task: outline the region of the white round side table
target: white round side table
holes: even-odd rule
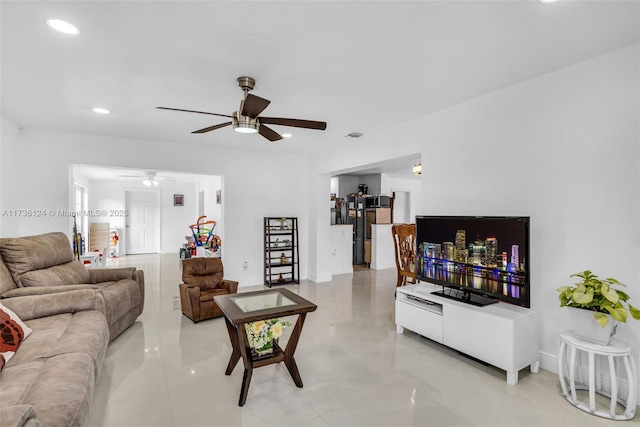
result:
[[[635,365],[629,345],[614,338],[608,346],[589,342],[577,337],[572,330],[562,332],[560,336],[561,342],[558,357],[558,372],[563,394],[570,403],[582,410],[601,417],[617,420],[628,420],[634,418],[637,402],[638,379]],[[579,351],[588,354],[588,385],[581,382],[576,383],[576,369],[581,370],[581,365],[576,366],[576,360]],[[596,356],[604,357],[608,361],[610,384],[609,391],[602,387],[602,372],[597,372]],[[628,386],[628,392],[626,398],[619,396],[619,381],[616,371],[616,359],[623,364]],[[596,409],[596,393],[610,398],[609,411]],[[588,404],[578,400],[576,390],[588,390],[589,400]],[[616,413],[616,406],[618,402],[625,407],[625,411],[621,414]],[[568,362],[568,372],[566,368]]]

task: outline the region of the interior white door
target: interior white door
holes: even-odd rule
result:
[[[126,254],[132,254],[155,253],[159,252],[159,212],[158,193],[154,191],[126,191],[125,202],[128,215],[126,218],[126,229],[125,233],[126,241]]]

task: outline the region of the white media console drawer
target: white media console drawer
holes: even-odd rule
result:
[[[533,310],[501,302],[482,307],[478,307],[432,294],[437,289],[431,285],[423,283],[396,288],[396,325],[398,333],[402,333],[405,328],[506,371],[508,384],[517,385],[519,369],[529,366],[532,373],[537,373],[539,366],[540,314]]]
[[[443,326],[442,305],[438,304],[431,304],[414,300],[404,293],[398,293],[396,301],[396,324],[406,328],[439,343],[443,344]]]

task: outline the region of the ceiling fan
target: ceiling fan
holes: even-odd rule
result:
[[[158,177],[158,173],[153,171],[148,171],[143,174],[131,175],[118,175],[118,177],[131,178],[143,178],[142,183],[146,186],[154,187],[159,185],[159,180],[162,179],[162,180],[167,179],[172,179],[167,177]]]
[[[286,118],[263,117],[259,116],[266,108],[270,104],[269,100],[247,93],[255,87],[255,81],[252,77],[242,76],[237,79],[238,85],[244,91],[244,96],[240,104],[240,108],[231,115],[166,107],[156,107],[160,109],[212,115],[217,116],[231,118],[231,121],[211,126],[191,132],[197,134],[205,133],[231,125],[233,125],[234,130],[241,133],[258,133],[272,142],[282,139],[284,137],[267,126],[269,124],[303,128],[321,130],[326,130],[326,122]]]

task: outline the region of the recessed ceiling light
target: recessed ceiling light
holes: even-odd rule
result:
[[[540,3],[547,4],[558,2],[560,0],[538,0]]]
[[[110,111],[107,109],[98,107],[94,107],[92,110],[93,112],[101,114],[110,114]]]
[[[47,25],[53,29],[64,34],[75,35],[79,34],[78,28],[71,24],[62,20],[52,19],[47,20]]]
[[[292,134],[288,133],[285,133],[283,134],[282,135],[283,138],[288,138],[292,137]]]

